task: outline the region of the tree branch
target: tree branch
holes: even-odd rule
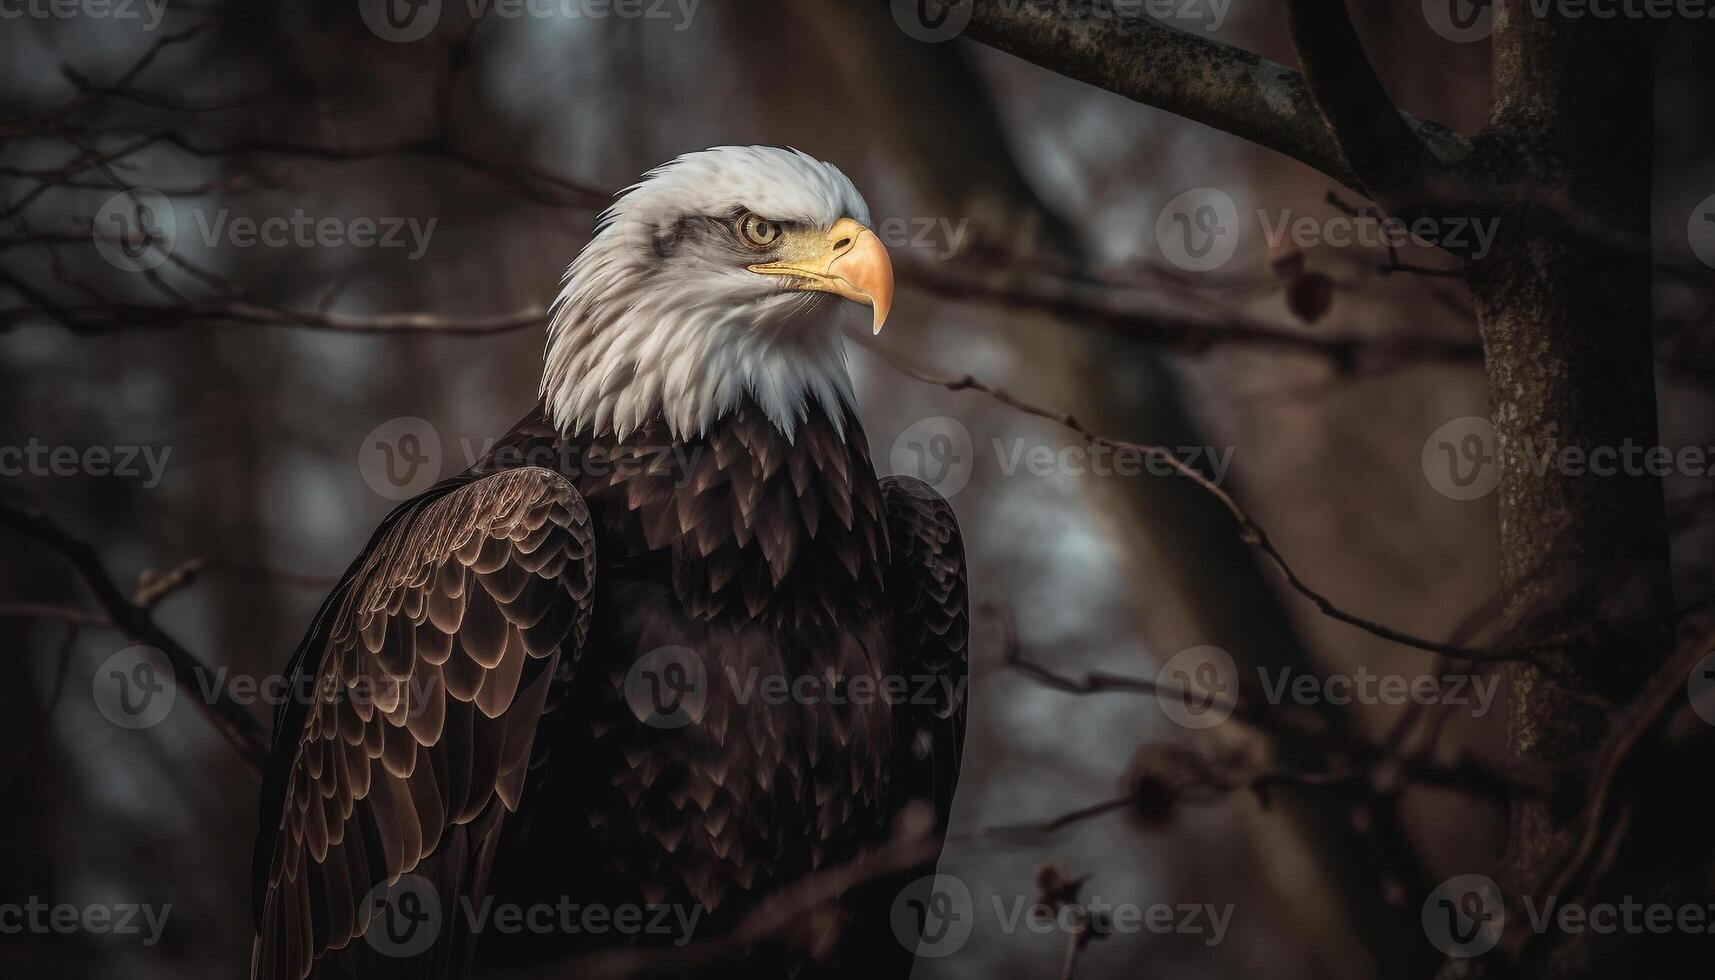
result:
[[[903,375],[953,391],[978,391],[1014,409],[1059,424],[1093,445],[1136,453],[1165,464],[1216,499],[1237,526],[1242,539],[1256,548],[1277,570],[1290,588],[1313,603],[1324,615],[1395,643],[1472,662],[1534,662],[1530,649],[1488,650],[1426,639],[1350,613],[1304,582],[1252,516],[1226,490],[1164,448],[1108,437],[1089,430],[1072,415],[1036,405],[967,374],[957,376],[934,373],[854,332],[850,337]]]
[[[127,596],[88,543],[72,535],[44,515],[27,510],[4,498],[0,498],[0,524],[59,553],[72,564],[114,627],[137,642],[158,649],[172,666],[175,680],[253,772],[261,773],[268,737],[260,722],[247,708],[222,696],[211,670],[154,622],[150,608]],[[213,697],[205,696],[204,690],[215,692]]]
[[[1423,141],[1394,104],[1373,69],[1342,0],[1286,0],[1287,19],[1307,90],[1347,164],[1372,198],[1392,212],[1424,204],[1431,183],[1443,175]]]
[[[1124,16],[1086,0],[958,0],[972,5],[965,36],[1043,67],[1283,153],[1318,170],[1350,188],[1368,194],[1363,181],[1325,125],[1303,75],[1251,52],[1172,28],[1148,16]],[[1464,158],[1469,148],[1464,137],[1436,123],[1400,115],[1401,122],[1434,157],[1449,162]],[[943,0],[924,0],[939,11],[955,5]]]

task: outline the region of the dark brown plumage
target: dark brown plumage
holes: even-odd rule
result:
[[[256,861],[256,976],[458,976],[472,962],[533,962],[624,941],[664,942],[682,937],[566,933],[469,936],[464,902],[666,905],[699,910],[694,939],[716,936],[766,893],[883,837],[907,799],[930,799],[945,826],[962,745],[967,616],[962,545],[949,505],[920,481],[876,478],[856,418],[831,419],[814,407],[790,440],[747,401],[695,439],[675,442],[658,421],[626,437],[560,438],[539,410],[520,423],[473,469],[395,510],[327,601],[294,660],[293,674],[337,692],[358,679],[378,685],[373,708],[343,696],[283,708],[266,782]],[[736,969],[746,974],[905,975],[912,957],[886,930],[886,889],[868,889],[850,909],[845,946],[831,955],[782,946],[757,949]],[[406,871],[432,884],[447,922],[428,951],[391,957],[363,938],[367,893]],[[638,658],[663,650],[706,675],[685,724],[664,728],[638,710]],[[813,703],[769,700],[757,685],[770,676],[816,679]],[[907,679],[903,699],[849,696],[858,677]]]

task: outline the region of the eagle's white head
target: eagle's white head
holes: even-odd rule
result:
[[[891,303],[894,279],[886,251],[869,226],[869,209],[849,179],[833,166],[792,149],[729,146],[688,153],[646,174],[600,217],[596,234],[569,267],[551,317],[541,390],[551,419],[564,432],[630,433],[659,412],[677,439],[696,436],[748,395],[789,438],[813,399],[839,426],[853,398],[838,322],[847,299],[873,307],[873,327],[878,333]]]

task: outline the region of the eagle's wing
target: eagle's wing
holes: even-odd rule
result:
[[[895,781],[903,795],[933,802],[940,826],[944,831],[949,818],[965,740],[965,696],[968,677],[969,610],[963,543],[955,515],[947,501],[921,479],[893,475],[881,481],[892,553],[887,590],[890,601],[899,669],[910,679],[912,688],[900,720],[899,739],[902,757],[895,768]]]
[[[375,909],[364,897],[409,873],[432,885],[447,926],[456,926],[455,902],[483,891],[500,822],[517,805],[540,721],[564,651],[574,657],[587,630],[595,568],[593,539],[586,504],[568,481],[545,469],[523,467],[434,492],[394,513],[331,599],[306,643],[297,676],[314,679],[314,698],[305,706],[289,702],[273,750],[277,812],[265,814],[258,856],[260,914],[252,976],[302,980],[327,956],[325,974],[438,976],[462,973],[465,952],[456,928],[443,929],[428,952],[405,960],[376,954],[409,952],[395,934],[379,946],[361,939]],[[421,915],[422,895],[406,910]]]
[[[965,741],[969,620],[965,562],[961,535],[950,504],[922,480],[894,475],[880,481],[892,551],[885,590],[892,620],[896,671],[909,682],[895,719],[895,751],[891,767],[891,801],[895,815],[910,801],[929,801],[935,810],[937,835],[946,834]],[[861,886],[852,898],[853,919],[843,936],[829,976],[859,980],[904,980],[911,975],[916,949],[898,930],[895,913],[923,869],[913,869],[876,878]]]

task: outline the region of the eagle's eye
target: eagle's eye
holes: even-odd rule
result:
[[[766,247],[775,243],[781,234],[781,227],[779,223],[767,220],[756,214],[746,212],[739,221],[739,231],[745,242],[754,247]]]

